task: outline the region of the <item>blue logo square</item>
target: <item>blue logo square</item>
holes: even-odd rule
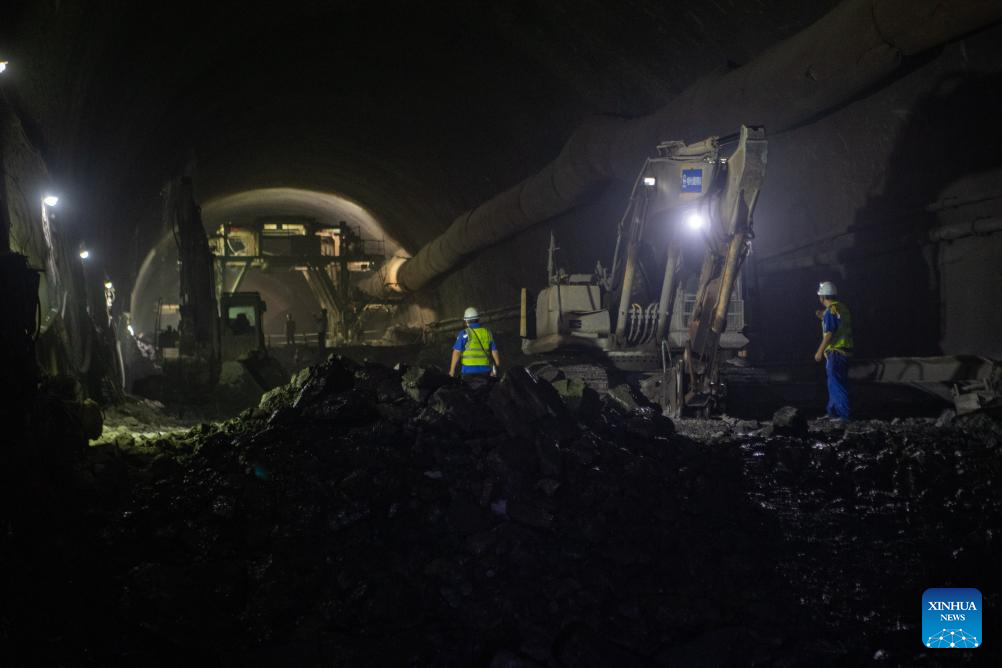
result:
[[[702,183],[703,169],[686,169],[682,171],[682,192],[702,192]]]
[[[922,600],[922,642],[925,647],[931,649],[971,649],[980,647],[983,641],[982,634],[982,596],[979,590],[972,588],[930,588],[924,592]]]

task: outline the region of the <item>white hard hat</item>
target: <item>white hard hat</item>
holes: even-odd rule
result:
[[[836,296],[838,293],[835,284],[829,281],[824,282],[820,283],[817,294],[820,296]]]
[[[476,308],[471,306],[465,309],[463,319],[466,320],[471,320],[478,319],[480,315]]]

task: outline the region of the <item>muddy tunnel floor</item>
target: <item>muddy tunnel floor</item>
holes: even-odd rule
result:
[[[994,637],[982,648],[939,654],[921,646],[921,595],[929,587],[980,588],[988,621],[1000,605],[998,476],[1002,419],[987,413],[937,420],[916,418],[836,424],[808,421],[791,410],[770,422],[669,420],[627,397],[563,396],[550,384],[514,367],[492,388],[473,392],[425,366],[397,369],[333,356],[263,397],[260,406],[226,422],[127,434],[123,428],[82,452],[74,466],[33,476],[7,525],[0,637],[9,648],[5,665],[314,665],[490,666],[949,665],[999,659]]]

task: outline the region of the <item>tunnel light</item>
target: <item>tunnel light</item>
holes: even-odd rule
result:
[[[686,218],[686,223],[691,230],[698,230],[702,228],[706,225],[706,220],[704,216],[697,212],[693,212]]]
[[[131,325],[127,325],[127,330],[130,336],[135,336],[135,331],[132,325],[130,324]]]
[[[79,247],[79,251],[78,254],[81,259],[84,260],[88,259],[90,256],[90,252],[82,242]]]
[[[648,176],[643,178],[643,182],[645,186],[652,187],[656,185],[656,181],[655,177]]]
[[[7,67],[8,61],[0,61],[0,73],[4,72],[5,71]]]
[[[42,201],[46,206],[53,207],[57,205],[59,200],[58,196],[49,194],[43,197]]]
[[[114,287],[112,282],[110,280],[104,282],[104,287],[106,290],[110,290]]]

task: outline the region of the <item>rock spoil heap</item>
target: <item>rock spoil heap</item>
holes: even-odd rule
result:
[[[918,643],[888,631],[913,614],[893,607],[919,580],[902,578],[896,559],[917,567],[915,547],[935,535],[934,498],[946,495],[965,519],[957,525],[965,572],[977,572],[989,559],[1000,505],[990,483],[998,468],[998,432],[923,421],[812,431],[802,418],[780,410],[773,430],[747,422],[721,420],[708,444],[675,433],[674,424],[647,405],[575,390],[567,400],[548,382],[516,367],[487,391],[473,392],[429,366],[395,369],[333,357],[263,396],[259,407],[233,420],[127,448],[114,442],[90,449],[79,480],[78,512],[68,530],[75,558],[53,556],[47,543],[31,543],[43,565],[57,560],[80,608],[68,607],[57,634],[44,600],[66,590],[21,591],[10,603],[39,609],[24,617],[24,638],[49,642],[56,659],[84,650],[101,661],[209,659],[225,664],[558,666],[775,664],[868,659],[876,652],[910,661]],[[948,577],[954,564],[938,551],[935,567],[916,594]],[[850,613],[857,605],[873,608],[864,623]],[[884,597],[879,605],[867,599],[870,589]],[[953,457],[963,447],[964,473]],[[21,629],[5,610],[6,628]]]

